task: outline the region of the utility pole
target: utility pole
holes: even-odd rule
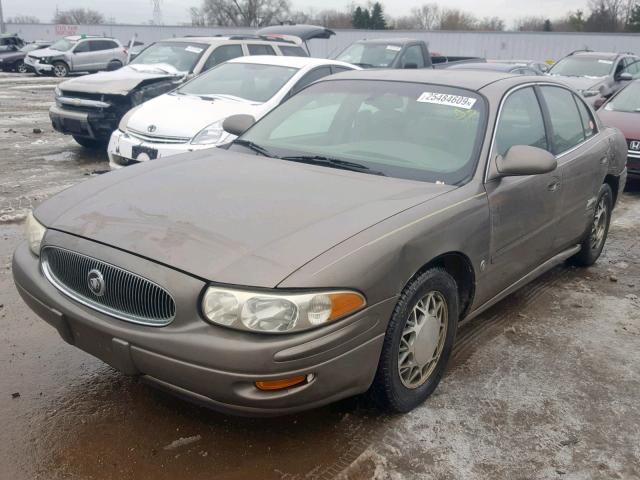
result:
[[[0,0],[0,34],[6,33],[5,32],[5,26],[3,14],[2,4],[2,0]]]

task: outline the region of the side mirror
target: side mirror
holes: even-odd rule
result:
[[[618,76],[618,80],[621,81],[629,81],[633,80],[633,77],[631,73],[627,72],[623,72]]]
[[[255,119],[253,116],[246,114],[237,114],[228,117],[224,120],[222,126],[224,131],[235,136],[240,136],[247,130],[255,123]]]
[[[523,145],[517,145],[511,147],[506,153],[504,157],[499,155],[496,159],[496,169],[501,176],[519,176],[543,174],[553,171],[557,168],[557,162],[554,156],[547,151],[539,148]]]
[[[602,107],[606,100],[606,98],[602,97],[600,97],[595,100],[593,105],[596,110]]]

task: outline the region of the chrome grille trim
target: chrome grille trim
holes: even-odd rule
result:
[[[187,143],[192,139],[189,137],[163,136],[157,135],[151,135],[135,130],[136,129],[127,128],[126,133],[131,136],[137,139],[147,142],[155,143],[176,144],[183,144]]]
[[[174,299],[166,290],[148,279],[113,265],[76,252],[59,247],[45,246],[41,252],[41,269],[46,278],[63,294],[84,305],[107,315],[132,323],[151,326],[166,326],[174,320],[176,307]],[[106,287],[104,295],[100,297],[94,295],[88,287],[87,276],[91,269],[98,269],[104,277]]]

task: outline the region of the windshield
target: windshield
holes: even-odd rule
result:
[[[478,94],[465,90],[433,85],[398,82],[341,80],[319,82],[302,91],[271,112],[232,145],[232,149],[248,149],[285,160],[320,164],[336,168],[343,168],[407,179],[450,184],[462,184],[474,174],[485,123],[485,102]]]
[[[593,57],[566,57],[558,62],[550,69],[549,73],[553,75],[584,77],[599,77],[606,76],[612,71],[614,60],[600,59]]]
[[[632,112],[640,112],[640,82],[637,81],[630,84],[625,88],[608,103],[605,105],[605,110],[609,111]]]
[[[157,64],[167,64],[172,66],[179,71],[186,72],[191,72],[203,53],[209,46],[205,44],[181,42],[159,42],[151,45],[140,53],[130,64],[144,65]]]
[[[380,67],[389,67],[393,62],[401,48],[399,45],[387,44],[354,43],[342,52],[342,53],[335,59],[367,68]]]
[[[67,51],[74,47],[75,46],[77,42],[68,40],[69,39],[62,38],[64,39],[59,40],[52,44],[49,48],[53,50],[62,51]]]
[[[218,66],[197,77],[178,89],[178,93],[189,94],[201,96],[212,95],[223,95],[237,97],[255,102],[265,102],[275,95],[291,78],[297,72],[295,68],[263,64],[241,63],[226,63]]]

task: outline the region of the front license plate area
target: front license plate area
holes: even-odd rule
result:
[[[150,160],[154,160],[158,158],[158,153],[157,149],[152,148],[144,146],[132,146],[132,156],[134,160],[147,160],[147,158]]]

